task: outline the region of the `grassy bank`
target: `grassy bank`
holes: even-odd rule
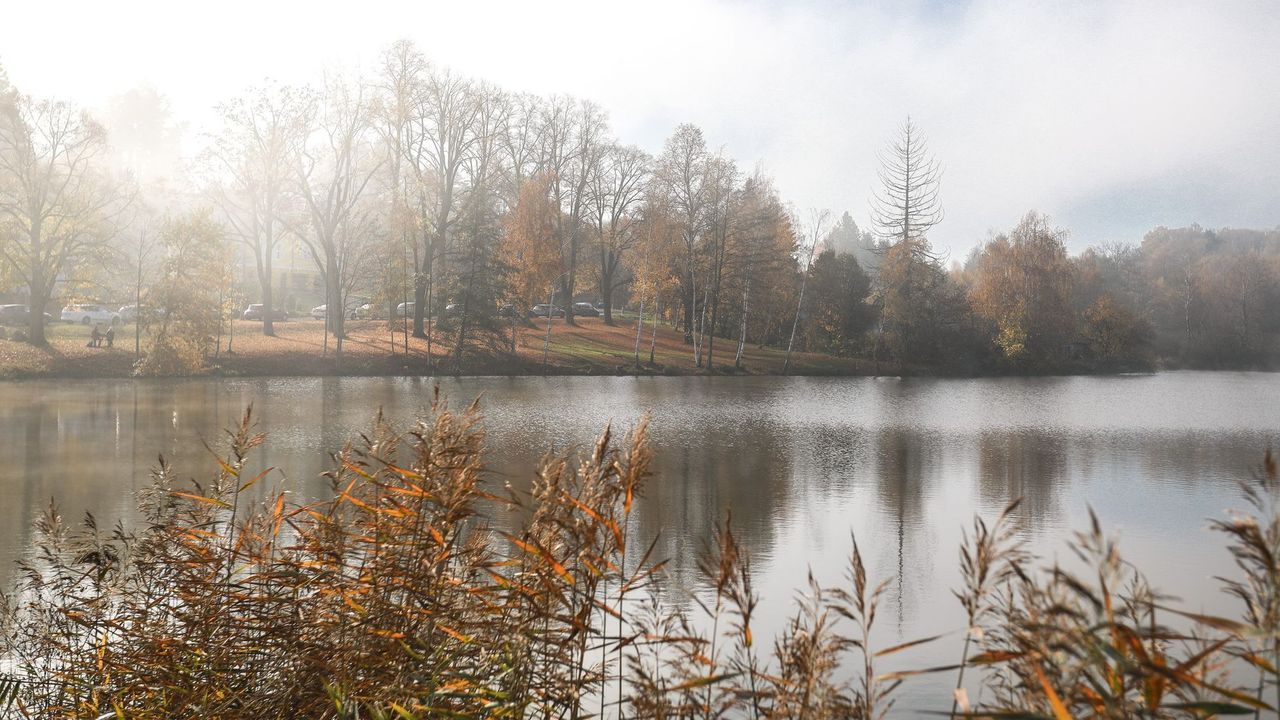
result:
[[[263,337],[260,323],[237,321],[230,342],[224,337],[221,352],[202,373],[241,376],[387,375],[425,374],[500,375],[699,374],[707,371],[695,365],[691,348],[671,326],[659,325],[652,363],[649,363],[652,327],[643,328],[639,366],[635,361],[635,320],[622,319],[610,327],[598,318],[582,318],[572,327],[559,318],[553,324],[548,345],[545,320],[516,326],[516,353],[510,353],[509,334],[482,336],[470,342],[459,363],[454,355],[457,334],[439,329],[431,339],[407,337],[401,326],[390,330],[386,321],[349,321],[341,358],[336,356],[334,338],[326,338],[322,322],[308,319],[276,323],[276,337]],[[0,340],[0,379],[67,377],[126,377],[132,375],[135,358],[133,326],[118,329],[113,348],[88,348],[90,329],[86,326],[57,324],[50,329],[47,349],[12,340]],[[719,338],[715,339],[714,374],[782,374],[786,352],[773,348],[746,346],[741,368],[734,368],[735,341]],[[794,353],[789,373],[797,375],[864,375],[877,373],[873,363],[812,353]]]

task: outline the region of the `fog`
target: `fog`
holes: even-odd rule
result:
[[[693,122],[745,168],[760,165],[775,177],[782,195],[800,207],[847,209],[865,228],[878,150],[908,114],[924,129],[945,169],[943,197],[947,215],[930,239],[954,258],[1035,207],[1069,230],[1072,250],[1109,241],[1136,241],[1154,225],[1280,226],[1280,147],[1273,138],[1280,121],[1280,7],[1272,3],[1026,3],[1012,9],[995,2],[901,4],[660,2],[603,6],[593,3],[254,3],[234,0],[215,5],[133,2],[121,5],[84,2],[10,4],[0,25],[0,62],[22,92],[71,99],[106,115],[120,95],[150,85],[170,101],[184,154],[194,157],[217,122],[214,107],[269,77],[285,83],[317,83],[325,71],[369,69],[382,49],[399,38],[412,38],[434,62],[514,90],[578,95],[600,102],[619,138],[656,154],[676,123]]]

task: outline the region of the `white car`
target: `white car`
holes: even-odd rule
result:
[[[62,322],[77,323],[85,325],[101,323],[118,324],[122,321],[119,313],[97,304],[77,304],[67,306],[62,309],[61,318]]]
[[[360,317],[359,312],[361,307],[366,306],[360,304],[365,302],[361,300],[359,301],[349,301],[347,310],[345,316],[348,319],[356,319]],[[313,319],[320,320],[326,319],[327,315],[327,304],[314,307],[310,311],[310,315]]]
[[[118,313],[120,320],[125,323],[132,323],[136,322],[141,318],[148,318],[151,320],[158,320],[163,316],[163,312],[159,308],[149,307],[140,307],[136,305],[127,305],[119,308]]]

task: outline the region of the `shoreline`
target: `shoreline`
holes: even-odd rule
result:
[[[398,328],[393,332],[384,321],[352,321],[341,357],[335,357],[332,338],[326,339],[321,321],[293,320],[277,324],[276,336],[262,336],[259,325],[250,325],[247,333],[239,321],[228,352],[225,340],[221,354],[198,371],[164,376],[170,378],[335,377],[523,377],[552,376],[677,377],[918,377],[963,378],[1117,376],[1183,370],[1254,372],[1276,372],[1276,368],[1190,368],[1158,363],[1148,367],[1066,367],[1047,372],[1017,372],[965,367],[909,366],[903,374],[891,363],[805,352],[792,353],[789,372],[782,372],[787,356],[783,349],[753,346],[744,347],[742,368],[733,365],[737,348],[734,339],[715,338],[714,369],[698,367],[680,332],[660,324],[655,338],[646,324],[641,345],[641,365],[635,365],[635,322],[629,319],[611,326],[596,319],[584,319],[574,326],[555,322],[548,343],[545,324],[533,323],[516,327],[517,347],[512,354],[507,333],[478,334],[469,344],[459,368],[454,357],[455,338],[443,329],[430,338],[407,337]],[[0,340],[0,381],[134,378],[133,329],[121,328],[113,348],[87,348],[88,327],[57,325],[51,328],[48,346],[40,347],[16,340]],[[647,363],[651,345],[655,362]]]

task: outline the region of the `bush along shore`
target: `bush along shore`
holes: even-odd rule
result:
[[[331,498],[304,505],[264,489],[268,474],[246,475],[247,459],[262,440],[247,412],[206,481],[179,481],[185,474],[161,460],[137,527],[100,528],[91,517],[68,524],[53,507],[38,524],[35,551],[4,598],[2,695],[11,715],[32,718],[226,719],[495,717],[880,718],[892,713],[900,686],[927,672],[955,679],[955,699],[935,714],[969,717],[1191,717],[1271,711],[1280,704],[1280,518],[1274,457],[1241,486],[1251,511],[1213,523],[1237,563],[1220,583],[1246,607],[1239,618],[1208,617],[1175,609],[1130,565],[1096,521],[1069,541],[1080,571],[1046,564],[1025,551],[1014,528],[1016,502],[991,521],[975,518],[961,545],[959,598],[969,631],[885,646],[878,611],[887,584],[869,576],[855,541],[844,577],[799,592],[788,625],[771,643],[753,635],[758,601],[748,559],[727,519],[708,540],[698,565],[706,591],[693,604],[668,602],[652,538],[634,537],[630,518],[651,477],[647,421],[620,439],[608,428],[580,459],[551,455],[539,463],[529,492],[494,486],[485,476],[483,424],[475,405],[456,413],[437,400],[432,416],[405,430],[378,419],[364,435],[332,453]],[[940,668],[890,669],[897,652],[927,643],[946,644],[955,661]]]

